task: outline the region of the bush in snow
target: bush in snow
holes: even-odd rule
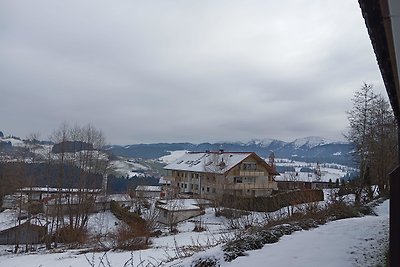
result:
[[[193,262],[192,261],[191,267],[219,267],[220,265],[219,261],[215,258],[201,258],[199,259],[198,259]]]

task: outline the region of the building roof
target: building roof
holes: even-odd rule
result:
[[[223,174],[225,173],[243,161],[245,161],[248,157],[252,156],[261,162],[265,164],[270,174],[279,175],[279,173],[274,170],[260,157],[256,153],[252,152],[223,152],[225,151],[209,152],[189,152],[184,155],[173,162],[163,168],[169,170],[185,171],[205,173],[212,173]]]
[[[400,84],[399,80],[400,64],[400,35],[398,34],[400,30],[400,21],[399,17],[400,5],[397,0],[382,0],[378,1],[358,0],[367,28],[376,57],[394,113],[398,121],[400,121]]]
[[[161,192],[162,190],[161,186],[150,186],[138,185],[135,190],[136,191],[146,191],[157,192]]]
[[[217,173],[222,174],[226,172],[253,154],[255,155],[255,153],[249,152],[225,152],[221,151],[219,152],[189,152],[184,155],[176,160],[172,163],[164,167],[164,169],[171,170],[176,170],[196,172],[211,173]]]
[[[174,199],[170,200],[159,200],[157,206],[159,208],[170,211],[184,211],[201,210],[200,205],[209,204],[210,204],[210,201],[202,199]]]
[[[97,188],[93,189],[81,188],[83,189],[73,188],[64,188],[44,187],[25,187],[23,188],[17,189],[17,191],[24,192],[43,193],[75,193],[82,192],[95,193],[99,193],[103,190]]]
[[[43,218],[39,215],[33,217],[29,219],[21,219],[19,223],[18,216],[21,215],[18,210],[15,210],[7,209],[2,212],[0,212],[0,232],[7,230],[25,223],[29,222],[34,225],[40,226],[44,226],[48,224],[45,218]],[[25,213],[21,214],[24,215],[28,215]]]

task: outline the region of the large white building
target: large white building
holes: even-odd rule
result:
[[[170,188],[177,193],[185,193],[198,196],[203,198],[216,199],[224,195],[245,196],[265,196],[271,194],[273,190],[277,190],[277,184],[274,179],[275,175],[280,175],[266,162],[256,154],[252,152],[225,152],[221,150],[213,152],[188,152],[174,162],[164,167],[168,173],[165,179],[171,182]]]

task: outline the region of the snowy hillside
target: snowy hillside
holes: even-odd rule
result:
[[[185,150],[178,150],[176,151],[169,151],[170,154],[165,156],[160,157],[159,160],[164,163],[169,164],[175,161],[189,151]]]
[[[328,182],[330,181],[334,183],[337,179],[341,180],[342,178],[346,180],[357,171],[357,169],[350,167],[338,164],[319,164],[321,176],[317,177],[315,173],[316,169],[318,168],[317,163],[310,163],[285,159],[278,159],[274,159],[277,167],[277,171],[281,174],[274,179],[281,181],[308,181],[306,182],[316,181],[319,179],[323,182]]]
[[[333,221],[314,229],[297,231],[289,235],[283,235],[277,243],[265,244],[263,248],[251,251],[246,251],[243,256],[236,259],[231,262],[225,262],[222,246],[233,234],[232,230],[228,230],[229,221],[221,217],[215,217],[213,208],[208,208],[202,218],[207,231],[203,232],[193,232],[195,221],[188,221],[177,226],[179,231],[176,235],[166,234],[152,240],[152,247],[148,249],[135,251],[114,251],[81,253],[80,250],[73,250],[65,251],[61,248],[50,253],[43,248],[36,252],[23,254],[13,254],[7,251],[10,246],[1,246],[0,265],[12,267],[27,266],[57,267],[66,266],[109,266],[113,267],[132,266],[175,266],[188,267],[193,266],[193,262],[201,258],[209,258],[214,260],[222,266],[285,266],[300,267],[307,266],[311,267],[364,266],[381,266],[381,254],[388,244],[389,220],[389,200],[387,200],[375,208],[376,216],[367,216]],[[102,233],[106,230],[113,231],[120,222],[109,212],[104,212],[90,217],[89,224],[93,233]],[[257,218],[263,218],[262,213],[247,217],[255,223]],[[106,262],[110,265],[101,265],[101,258]],[[282,209],[281,214],[275,213],[281,217],[286,209]],[[176,256],[184,257],[173,260]]]

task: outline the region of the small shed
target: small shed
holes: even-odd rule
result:
[[[140,185],[136,187],[135,192],[135,193],[137,197],[146,198],[155,198],[160,197],[161,191],[162,191],[162,187],[160,186],[148,186]]]
[[[16,212],[12,210],[6,210],[0,214],[0,245],[27,244],[37,244],[42,243],[44,238],[47,233],[47,225],[45,221],[38,218],[33,218],[26,220],[22,220],[18,221]]]
[[[47,233],[47,227],[38,225],[32,224],[28,221],[21,224],[4,230],[0,232],[0,245],[23,244],[37,244],[42,243],[44,238]]]
[[[157,202],[156,207],[159,211],[158,222],[167,225],[176,225],[176,224],[194,217],[196,217],[205,213],[203,208],[202,208],[197,204],[197,200],[193,199],[174,199],[172,200],[161,200]]]

